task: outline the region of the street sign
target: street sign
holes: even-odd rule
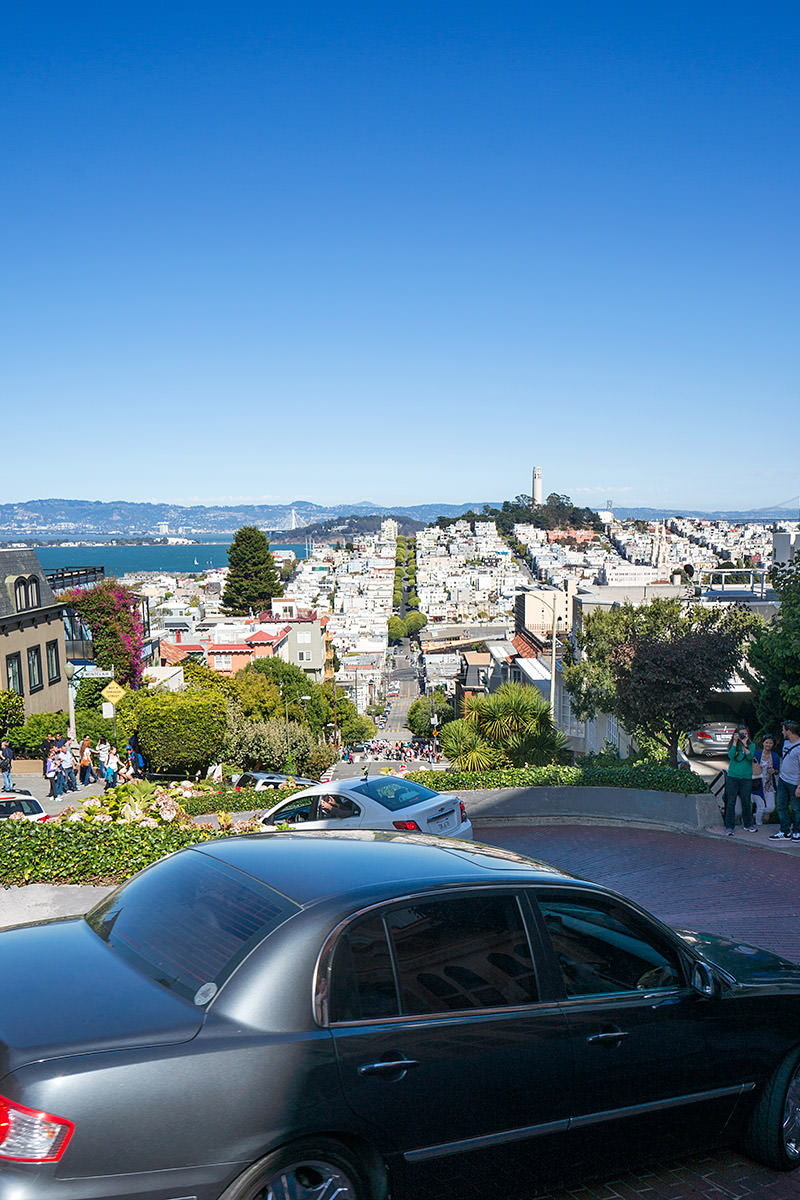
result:
[[[116,682],[112,680],[102,691],[101,694],[108,702],[116,706],[125,695],[125,690]]]

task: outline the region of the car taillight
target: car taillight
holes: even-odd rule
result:
[[[50,818],[49,814],[44,813],[36,819],[40,822],[47,822]]]
[[[705,740],[712,740],[712,735],[706,732],[698,731],[695,735],[698,739]]]
[[[27,1162],[45,1162],[58,1161],[62,1156],[74,1132],[74,1124],[62,1118],[17,1104],[0,1095],[0,1159]]]
[[[460,814],[460,818],[462,823],[467,823],[467,813],[465,805],[463,802],[459,802]]]
[[[412,820],[407,821],[394,821],[392,826],[396,829],[402,831],[420,831],[420,828],[416,822]]]

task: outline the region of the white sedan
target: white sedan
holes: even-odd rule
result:
[[[30,821],[43,822],[48,820],[48,816],[40,802],[29,793],[11,793],[3,791],[0,795],[0,819],[24,819]]]
[[[438,792],[401,777],[381,775],[372,777],[339,780],[310,787],[275,806],[260,819],[261,826],[269,830],[281,822],[301,826],[305,829],[357,828],[425,833],[463,839],[473,839],[473,831],[463,803],[455,796]]]

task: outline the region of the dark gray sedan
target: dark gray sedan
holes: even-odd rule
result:
[[[527,1196],[555,1180],[596,1173],[622,1161],[741,1138],[751,1154],[779,1171],[800,1165],[800,968],[768,953],[707,935],[673,931],[615,894],[508,852],[443,839],[356,831],[324,834],[278,833],[210,841],[161,860],[104,900],[84,918],[18,927],[0,934],[0,972],[6,985],[0,1007],[0,1200],[378,1200],[475,1195]]]

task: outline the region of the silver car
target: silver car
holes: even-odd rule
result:
[[[738,726],[736,722],[732,720],[709,721],[686,735],[685,754],[701,757],[713,757],[726,756],[731,738]]]

